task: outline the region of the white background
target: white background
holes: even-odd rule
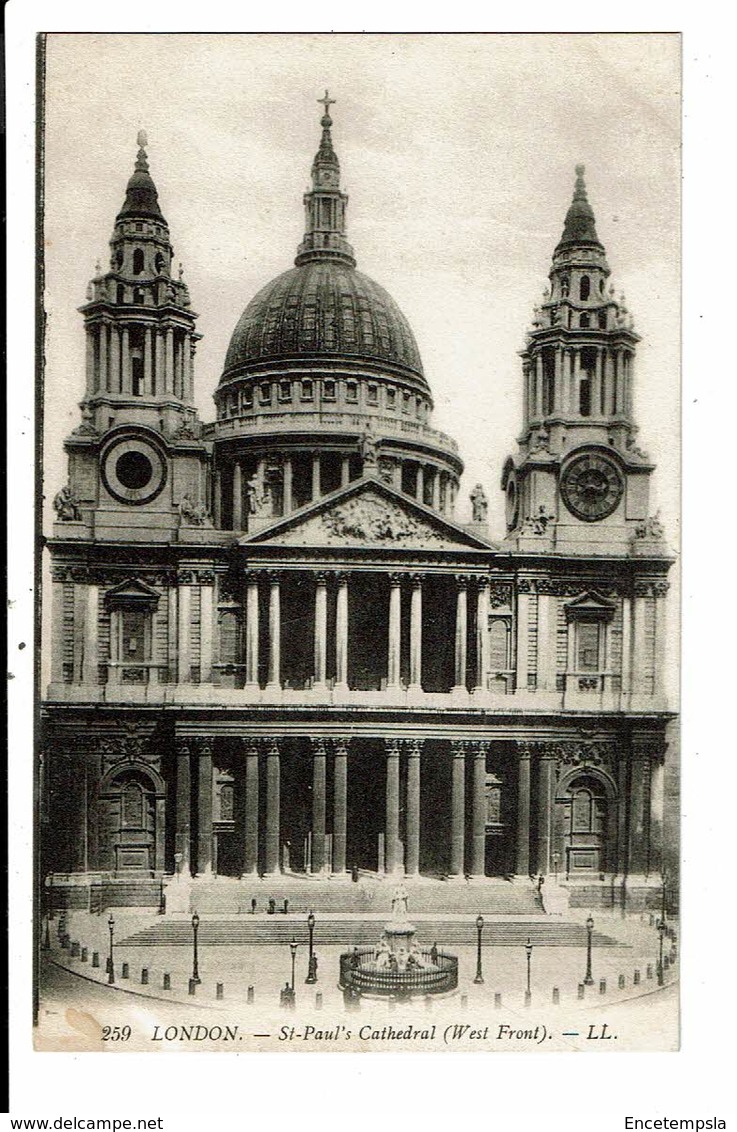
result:
[[[59,352],[52,361],[66,397],[52,412],[49,453],[76,421],[83,373],[79,306],[97,257],[102,260],[135,153],[135,131],[149,129],[151,166],[206,336],[198,357],[199,402],[205,411],[233,323],[257,286],[288,266],[302,230],[300,198],[318,137],[315,96],[328,84],[337,98],[334,137],[350,199],[348,231],[362,269],[388,287],[413,324],[437,404],[435,424],[456,435],[468,463],[467,491],[480,478],[493,501],[498,474],[519,423],[517,350],[533,304],[539,298],[572,189],[572,165],[583,159],[600,237],[645,340],[638,353],[638,416],[643,444],[659,462],[657,500],[672,525],[677,513],[678,422],[673,407],[678,359],[674,263],[673,91],[657,84],[673,64],[649,50],[636,71],[618,69],[607,43],[589,65],[595,84],[571,67],[565,98],[555,98],[545,75],[565,69],[545,56],[561,40],[530,40],[525,82],[498,62],[493,75],[451,58],[407,94],[413,41],[385,65],[339,73],[340,41],[314,50],[311,65],[257,63],[240,71],[231,60],[224,105],[202,105],[203,92],[220,88],[221,70],[164,69],[146,89],[180,101],[175,131],[169,114],[135,116],[126,92],[113,112],[99,116],[101,91],[109,108],[108,72],[79,73],[60,103],[68,121],[57,122],[49,158],[64,183],[70,158],[80,171],[72,200],[50,199],[52,210],[66,204],[69,228],[54,214],[69,253],[52,290]],[[33,1055],[29,1022],[31,651],[16,646],[32,639],[30,577],[33,452],[33,365],[34,33],[39,30],[119,30],[235,29],[233,12],[158,4],[153,25],[143,4],[110,16],[95,6],[10,6],[8,34],[11,268],[9,365],[11,472],[11,774],[12,1115],[164,1115],[168,1129],[268,1119],[317,1129],[348,1121],[359,1129],[409,1119],[419,1127],[503,1120],[515,1128],[623,1127],[623,1116],[727,1116],[731,866],[726,837],[731,749],[727,656],[718,649],[729,628],[715,590],[728,585],[731,514],[717,468],[731,446],[734,366],[728,353],[731,202],[731,128],[725,109],[734,98],[727,25],[685,20],[678,10],[639,5],[639,25],[618,6],[617,28],[685,28],[685,273],[686,583],[684,775],[685,897],[683,1053],[676,1055],[609,1055],[574,1063],[569,1056],[432,1056],[199,1058]],[[201,166],[224,177],[222,217],[210,196],[203,225]],[[418,142],[447,194],[447,212],[416,168]],[[415,21],[371,7],[371,26],[407,30]],[[491,122],[478,106],[478,92],[499,91]],[[594,30],[589,9],[581,5],[567,26]],[[480,26],[471,8],[459,23],[443,20],[444,31]],[[489,424],[489,444],[468,426],[470,412]],[[307,24],[303,11],[281,16],[285,27]],[[399,100],[391,87],[392,66],[403,66]],[[260,152],[258,102],[270,143]],[[366,27],[364,11],[343,23]],[[553,29],[567,29],[557,12]]]

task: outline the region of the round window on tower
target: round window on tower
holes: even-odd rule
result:
[[[139,436],[123,436],[114,438],[103,455],[101,463],[102,480],[110,495],[120,503],[138,505],[150,502],[162,491],[167,479],[167,465],[165,457],[156,445],[146,438]]]

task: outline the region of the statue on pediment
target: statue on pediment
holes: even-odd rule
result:
[[[485,523],[487,519],[488,509],[488,499],[481,483],[475,485],[474,489],[470,494],[470,499],[472,507],[472,520],[476,523]]]
[[[53,505],[58,521],[64,522],[77,521],[81,521],[81,513],[78,500],[75,497],[69,484],[65,484],[60,490],[54,498]]]

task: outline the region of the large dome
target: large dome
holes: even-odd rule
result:
[[[325,357],[378,364],[402,377],[418,380],[427,388],[415,338],[407,320],[391,297],[382,287],[347,263],[331,258],[311,260],[284,273],[265,286],[247,306],[233,333],[226,357],[221,384],[250,371],[267,361],[288,360],[298,361]]]

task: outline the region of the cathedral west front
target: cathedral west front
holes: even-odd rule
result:
[[[185,889],[190,907],[234,909],[261,884],[330,879],[349,905],[353,881],[442,882],[450,905],[457,886],[497,885],[509,911],[552,876],[578,906],[655,906],[676,845],[667,801],[675,776],[670,711],[664,688],[668,575],[673,559],[648,498],[654,466],[640,445],[632,409],[638,339],[632,315],[615,291],[586,190],[584,166],[576,166],[573,194],[519,361],[524,420],[497,463],[507,530],[490,530],[485,486],[470,487],[471,520],[456,517],[464,461],[456,441],[433,426],[433,396],[410,324],[384,287],[362,274],[348,236],[347,208],[326,93],[305,208],[305,230],[293,264],[252,297],[233,331],[214,396],[214,419],[202,422],[194,405],[197,306],[217,299],[193,294],[174,267],[171,234],[161,208],[144,134],[112,233],[109,260],[92,278],[81,312],[87,359],[80,422],[67,439],[68,483],[54,486],[56,520],[47,542],[51,573],[51,677],[42,702],[40,871],[53,904],[74,907],[173,905]]]

